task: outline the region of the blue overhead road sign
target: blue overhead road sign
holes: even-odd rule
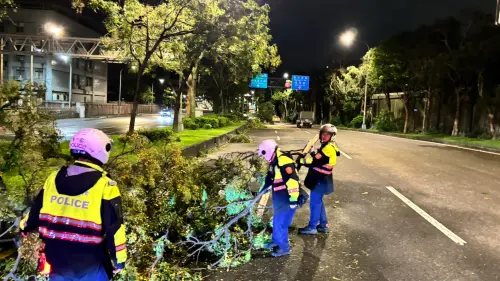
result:
[[[310,76],[305,76],[293,75],[292,78],[292,90],[303,91],[308,91],[309,89]]]
[[[264,89],[268,87],[268,74],[266,73],[261,73],[263,74],[258,74],[256,77],[251,80],[250,88],[255,88]]]

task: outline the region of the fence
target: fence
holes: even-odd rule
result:
[[[133,104],[125,104],[121,105],[109,104],[85,104],[85,118],[94,117],[114,115],[126,115],[130,114],[132,110]],[[137,113],[157,113],[160,111],[160,107],[157,105],[138,105]]]
[[[76,107],[70,107],[72,108],[66,107],[39,107],[38,109],[43,112],[47,113],[53,116],[54,118],[59,119],[78,118],[80,117],[79,112],[78,112]]]

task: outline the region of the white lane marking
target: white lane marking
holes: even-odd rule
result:
[[[276,129],[275,131],[276,135],[278,133]]]
[[[277,140],[280,141],[280,137],[278,136],[277,135]]]
[[[304,131],[308,134],[312,134],[310,132],[306,131]]]
[[[423,210],[403,195],[400,193],[394,188],[390,186],[385,187],[399,198],[411,208],[419,214],[425,219],[449,238],[456,243],[463,246],[463,245],[467,243],[461,238],[443,225]]]
[[[351,157],[347,154],[341,150],[339,150],[341,154],[347,158],[347,159],[352,160],[352,157]]]
[[[500,153],[496,152],[471,148],[454,145],[442,143],[432,142],[433,141],[418,140],[401,137],[385,135],[381,134],[372,133],[370,134],[386,137],[393,138],[410,141],[419,142],[427,144],[432,144],[438,146],[444,146],[456,148],[461,149],[478,152],[486,153],[500,156]],[[354,131],[352,132],[363,133],[371,133],[369,132],[360,132]]]

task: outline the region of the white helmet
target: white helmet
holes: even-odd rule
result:
[[[112,140],[103,132],[99,130],[91,128],[87,128],[78,131],[73,137],[70,143],[70,148],[71,154],[75,157],[79,157],[86,158],[90,160],[96,160],[102,164],[106,164],[108,162],[112,145]]]
[[[264,158],[267,162],[271,163],[274,157],[277,147],[277,143],[273,140],[264,140],[259,146],[258,150],[258,154],[259,156]]]
[[[328,133],[331,137],[330,136],[330,141],[336,137],[337,133],[337,129],[334,125],[330,124],[325,124],[320,128],[319,135],[321,141],[321,136],[323,132]]]

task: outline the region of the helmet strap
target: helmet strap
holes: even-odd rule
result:
[[[76,160],[75,163],[75,164],[85,166],[96,170],[102,173],[103,173],[103,175],[107,174],[107,173],[103,168],[96,164],[85,161]]]

